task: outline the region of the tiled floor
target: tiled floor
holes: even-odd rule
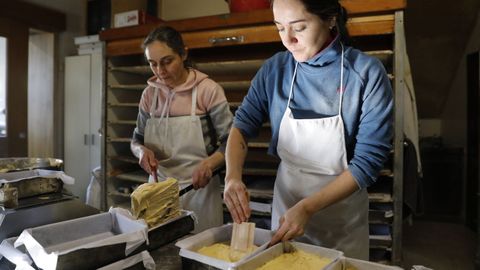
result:
[[[437,270],[474,270],[475,266],[474,262],[477,245],[477,235],[472,230],[461,224],[435,222],[414,220],[411,225],[404,224],[403,251],[403,265],[405,269],[410,270],[412,265],[422,265]]]

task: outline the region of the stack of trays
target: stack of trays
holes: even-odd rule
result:
[[[277,244],[269,248],[267,246],[272,236],[272,232],[267,230],[255,228],[254,244],[260,247],[256,251],[237,262],[231,263],[203,255],[197,252],[200,248],[217,243],[229,243],[232,231],[232,225],[229,224],[218,227],[212,228],[190,237],[177,242],[176,246],[180,248],[180,254],[182,262],[182,269],[206,269],[251,270],[259,268],[268,262],[283,254],[284,252],[282,243]],[[296,249],[325,258],[331,259],[331,262],[322,268],[314,269],[317,270],[348,270],[352,269],[359,270],[401,270],[402,268],[349,258],[343,256],[343,252],[336,250],[298,242],[291,242],[291,245]]]
[[[193,212],[182,210],[181,215],[155,227],[149,229],[143,220],[135,220],[126,210],[116,208],[109,212],[23,230],[19,237],[5,239],[0,245],[0,269],[14,269],[17,265],[18,269],[27,270],[39,268],[46,269],[95,269],[99,268],[103,270],[130,269],[155,269],[155,263],[147,250],[154,250],[187,234],[194,229],[194,223]]]
[[[136,220],[119,209],[111,209],[109,212],[42,226],[24,230],[12,245],[20,252],[24,248],[36,266],[44,270],[77,269],[95,269],[124,259],[134,251],[147,240],[147,225],[141,220]]]

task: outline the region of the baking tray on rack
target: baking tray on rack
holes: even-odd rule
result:
[[[36,169],[59,170],[63,169],[63,161],[59,159],[51,158],[0,158],[0,173],[3,173],[15,171],[20,171]]]

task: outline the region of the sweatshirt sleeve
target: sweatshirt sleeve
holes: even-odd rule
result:
[[[353,156],[349,164],[349,170],[355,178],[360,188],[367,187],[376,181],[379,172],[388,158],[388,155],[391,149],[391,142],[393,134],[393,96],[390,82],[382,65],[378,62],[375,62],[366,74],[365,81],[365,90],[362,98],[363,103],[361,107],[360,120]]]
[[[148,104],[152,103],[151,102],[151,89],[150,91],[148,86],[143,92],[139,104],[139,111],[137,117],[136,126],[133,133],[132,140],[139,143],[144,144],[144,132],[147,120],[150,118],[149,111],[148,113],[149,108]]]
[[[232,124],[233,115],[232,114],[228,103],[225,99],[225,102],[220,103],[211,108],[209,115],[214,127],[217,138],[219,144],[218,151],[224,154],[226,149],[226,145],[228,137]]]
[[[267,68],[266,65],[263,65],[253,79],[247,94],[244,98],[241,105],[236,111],[233,126],[239,129],[242,133],[242,134],[248,138],[253,138],[258,136],[259,130],[262,124],[268,116],[268,109],[269,103],[267,95],[263,89],[266,89],[265,80],[265,76]]]
[[[206,95],[204,101],[207,105],[208,115],[215,131],[216,136],[216,140],[218,144],[218,151],[224,154],[226,149],[226,145],[229,133],[232,125],[233,117],[232,113],[231,113],[229,104],[226,98],[224,90],[220,85],[212,80],[206,80],[205,84],[212,88],[209,95]]]

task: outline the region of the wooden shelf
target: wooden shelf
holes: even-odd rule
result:
[[[113,90],[117,89],[124,90],[138,90],[143,91],[147,86],[147,84],[123,84],[119,85],[109,85],[108,87]]]
[[[134,164],[138,164],[138,159],[136,157],[132,156],[109,156],[109,159],[112,160],[122,161],[128,163]]]
[[[131,138],[110,138],[110,137],[105,140],[108,142],[124,143],[129,143],[131,142]]]
[[[147,173],[143,171],[133,171],[135,172],[131,172],[119,174],[115,176],[117,179],[135,182],[140,183],[147,183],[148,181],[148,177],[149,177]]]
[[[161,23],[155,23],[142,25],[134,27],[114,28],[100,32],[100,39],[106,41],[110,41],[121,39],[139,37],[145,37],[154,28],[160,25],[169,25],[181,32],[196,31],[210,29],[214,29],[229,28],[244,25],[255,25],[269,23],[273,23],[273,15],[271,9],[264,9],[247,12],[243,12],[226,14],[202,17],[190,19],[177,20]],[[406,0],[341,0],[340,2],[346,9],[350,17],[357,17],[366,14],[374,14],[391,13],[396,10],[403,10],[406,6]]]
[[[106,124],[113,125],[136,125],[136,121],[134,120],[111,120],[106,122],[108,123]]]
[[[139,104],[140,103],[108,103],[108,106],[111,107],[131,107],[138,108]]]

